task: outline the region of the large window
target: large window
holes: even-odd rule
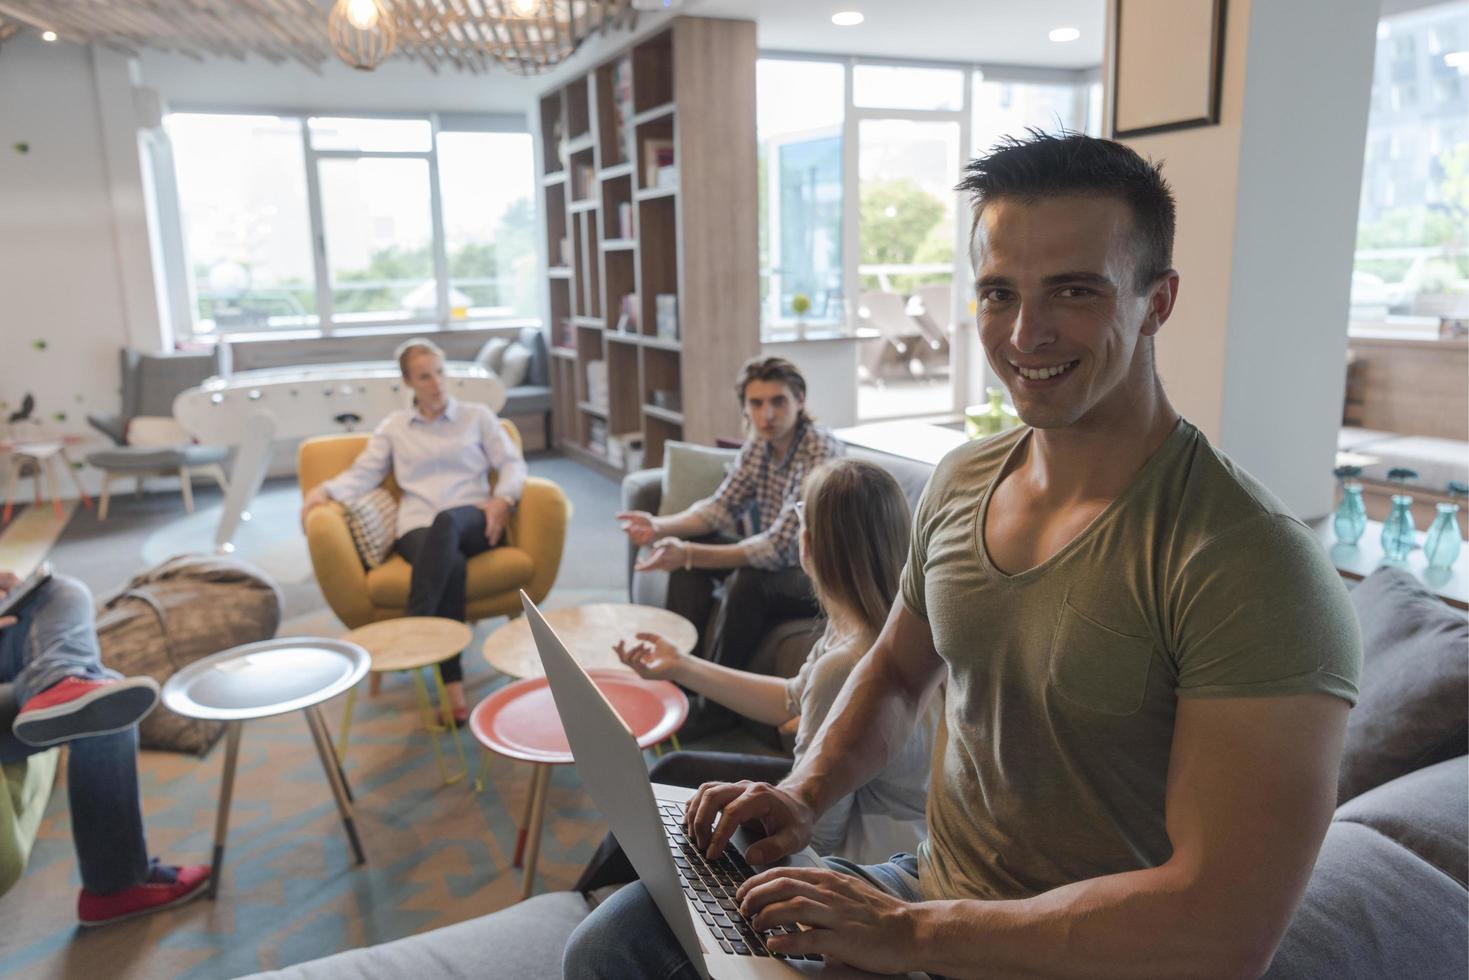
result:
[[[836,330],[857,336],[859,419],[950,414],[958,410],[983,383],[970,374],[978,360],[963,325],[972,322],[971,279],[962,243],[968,215],[954,189],[963,162],[1007,135],[1023,135],[1026,129],[1096,131],[1100,124],[1100,88],[1092,72],[994,69],[993,75],[976,67],[877,63],[864,59],[816,60],[766,56],[757,64],[762,334],[767,341],[791,340]]]
[[[487,131],[463,119],[298,116],[174,113],[166,121],[173,154],[188,279],[192,334],[200,338],[227,334],[302,329],[330,331],[538,317],[532,143],[527,133]]]
[[[1351,298],[1352,331],[1360,333],[1418,333],[1436,336],[1441,319],[1469,317],[1469,3],[1457,0],[1383,17],[1379,24],[1366,145]]]

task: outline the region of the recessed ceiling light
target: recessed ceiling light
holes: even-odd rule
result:
[[[1050,31],[1048,37],[1052,42],[1063,43],[1077,40],[1080,36],[1080,30],[1070,27],[1062,27]]]
[[[833,15],[831,19],[833,24],[837,26],[855,26],[863,23],[865,17],[861,12],[855,11],[842,11]]]
[[[55,31],[47,30],[41,33],[42,40],[49,43],[57,41],[58,37]]]

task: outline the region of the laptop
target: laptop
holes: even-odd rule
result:
[[[636,739],[524,592],[522,602],[577,769],[590,796],[604,814],[622,848],[695,968],[706,978],[733,980],[818,976],[828,980],[874,977],[878,975],[814,957],[785,958],[769,953],[763,937],[740,914],[732,897],[739,883],[756,872],[742,857],[755,838],[742,827],[719,860],[708,862],[681,830],[684,806],[694,790],[652,783]],[[821,866],[817,854],[809,848],[778,863],[783,866]]]

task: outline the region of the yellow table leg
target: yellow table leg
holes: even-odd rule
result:
[[[349,690],[344,709],[343,719],[337,747],[338,762],[344,762],[348,747],[350,727],[353,715],[357,693],[357,687],[355,686]]]
[[[467,774],[467,762],[465,758],[462,739],[459,727],[454,719],[447,695],[445,683],[442,677],[441,664],[435,664],[433,669],[441,716],[447,719],[447,726],[456,748],[461,767],[459,772],[451,779],[445,781],[450,782],[456,782]]]
[[[449,783],[449,774],[445,765],[438,736],[438,731],[432,724],[432,707],[429,699],[426,685],[423,679],[421,671],[416,669],[411,671],[417,696],[428,733],[433,745],[437,764],[444,782]]]
[[[675,751],[682,751],[680,743],[676,733],[674,733],[669,736]]]
[[[481,760],[474,783],[476,793],[483,791],[485,777],[490,767],[491,759],[489,751],[481,748]]]

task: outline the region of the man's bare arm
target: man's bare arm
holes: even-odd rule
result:
[[[792,880],[773,870],[742,887],[746,914],[761,910],[754,924],[763,930],[786,920],[828,924],[788,938],[781,951],[831,953],[855,965],[884,969],[918,969],[953,977],[1257,977],[1267,968],[1303,894],[1335,804],[1336,781],[1348,705],[1326,694],[1274,698],[1180,700],[1169,772],[1165,819],[1174,854],[1159,867],[1076,882],[1026,900],[925,902],[900,907],[868,886],[840,882],[834,872],[809,871]]]

